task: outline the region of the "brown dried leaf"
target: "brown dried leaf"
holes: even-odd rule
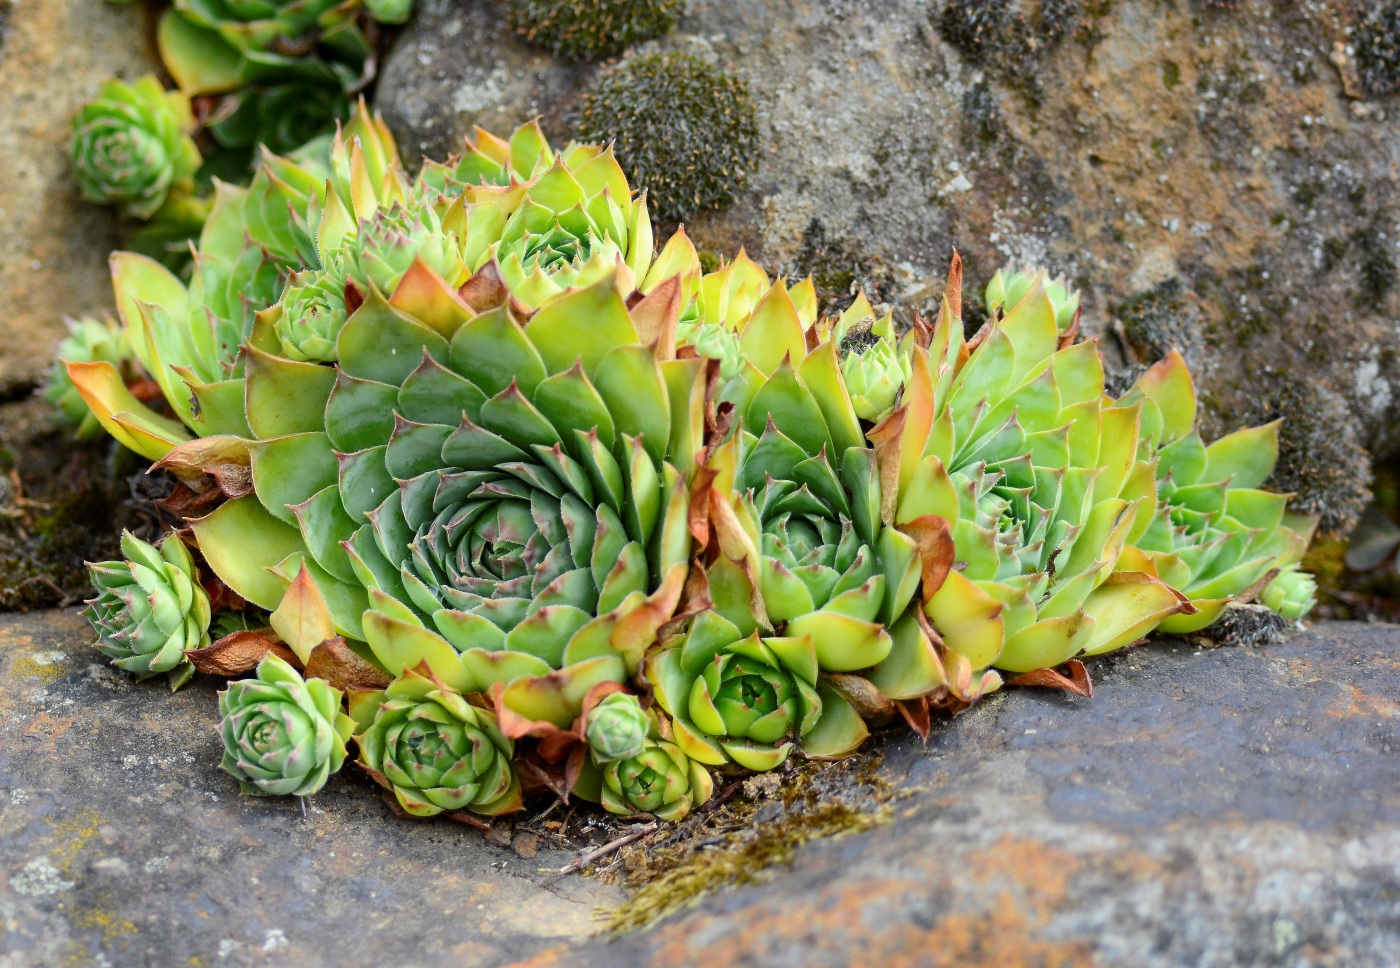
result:
[[[959,253],[954,248],[948,274],[945,295],[955,316],[961,319],[962,313],[961,295],[963,271],[963,264]]]
[[[366,296],[353,280],[347,280],[344,289],[344,299],[347,316],[353,314],[365,301]]]
[[[390,676],[350,648],[343,637],[335,636],[322,642],[312,649],[305,668],[305,677],[310,678],[321,678],[336,688],[345,691],[350,689],[373,690],[385,690],[392,680]]]
[[[536,834],[522,831],[516,834],[511,843],[512,848],[517,855],[525,859],[533,859],[537,854],[538,850],[539,838]]]
[[[895,705],[881,693],[869,680],[857,675],[838,673],[823,673],[822,678],[844,696],[861,716],[868,719],[887,718],[895,713]]]
[[[459,294],[470,308],[479,313],[496,308],[505,303],[510,294],[500,274],[496,261],[493,257],[489,262],[480,269],[460,287]]]
[[[920,558],[922,573],[921,586],[923,601],[929,601],[941,588],[953,566],[955,557],[955,547],[948,521],[939,515],[923,515],[899,526],[901,530],[915,540]]]
[[[1018,675],[1008,680],[1007,685],[1014,686],[1052,688],[1061,690],[1087,698],[1092,696],[1092,683],[1084,664],[1077,660],[1070,660],[1066,665],[1070,675],[1067,676],[1054,669],[1046,668],[1035,670]]]
[[[234,632],[205,647],[185,651],[186,656],[199,672],[229,678],[243,675],[254,670],[265,655],[272,654],[298,668],[302,665],[295,655],[269,629]]]
[[[881,518],[885,525],[893,527],[898,494],[898,483],[901,470],[903,433],[908,417],[908,406],[901,406],[890,413],[868,433],[867,437],[875,449],[881,488]]]

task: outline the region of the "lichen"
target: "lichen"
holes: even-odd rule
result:
[[[1282,418],[1279,436],[1279,458],[1268,484],[1271,490],[1295,494],[1289,504],[1290,509],[1321,516],[1319,529],[1328,536],[1339,537],[1349,533],[1370,498],[1371,460],[1360,442],[1356,418],[1342,397],[1305,374],[1278,372],[1268,392],[1256,399],[1241,420],[1246,425],[1258,425]]]
[[[746,84],[733,73],[688,54],[673,53],[636,56],[603,73],[582,99],[577,134],[585,141],[615,142],[617,155],[632,183],[646,190],[654,214],[663,221],[682,221],[702,211],[726,207],[747,184],[758,152],[758,131],[753,102]]]
[[[595,60],[616,55],[639,42],[663,35],[674,27],[683,7],[682,0],[508,0],[507,9],[510,26],[529,41],[562,56],[577,60]]]

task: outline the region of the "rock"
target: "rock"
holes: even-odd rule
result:
[[[0,181],[0,223],[6,227],[0,242],[0,304],[5,307],[5,338],[0,344],[0,396],[9,397],[38,381],[50,363],[57,343],[64,333],[62,316],[106,312],[113,304],[106,258],[119,244],[113,213],[79,199],[67,158],[71,115],[113,76],[129,81],[156,69],[157,61],[150,37],[151,26],[141,6],[121,6],[89,0],[8,0],[0,6],[0,109],[7,121],[0,129],[0,153],[6,160],[6,177]]]
[[[1381,457],[1400,454],[1400,291],[1396,287],[1396,163],[1400,114],[1382,97],[1371,111],[1355,112],[1329,57],[1349,23],[1332,5],[1163,6],[1144,0],[1095,5],[1069,2],[1027,17],[1012,12],[983,47],[969,45],[941,6],[913,0],[868,4],[839,0],[746,4],[693,0],[675,32],[638,50],[689,50],[731,66],[749,81],[759,107],[763,151],[751,190],[726,212],[703,216],[687,228],[701,244],[731,254],[740,244],[775,271],[814,272],[829,297],[861,284],[910,309],[938,295],[952,246],[968,260],[968,280],[980,287],[1001,263],[1044,263],[1083,288],[1087,331],[1103,336],[1113,366],[1128,366],[1136,355],[1113,324],[1120,304],[1171,282],[1191,299],[1206,350],[1219,362],[1203,372],[1203,396],[1210,410],[1234,419],[1258,384],[1292,370],[1326,382],[1348,400],[1365,443]],[[505,130],[541,111],[551,134],[566,136],[577,94],[598,68],[561,62],[508,36],[494,3],[426,1],[385,62],[377,101],[410,154],[454,151],[474,123]]]
[[[1393,661],[1400,627],[1347,623],[1323,625],[1278,647],[1197,652],[1169,638],[1091,665],[1097,686],[1092,700],[1032,689],[1005,693],[936,728],[926,748],[899,734],[886,735],[879,773],[893,788],[894,821],[866,832],[810,843],[795,852],[791,866],[705,900],[645,931],[541,955],[528,965],[580,968],[674,963],[808,966],[861,964],[1286,965],[1390,963],[1400,943],[1400,759],[1400,675]]]
[[[617,904],[622,892],[593,879],[567,878],[544,892],[535,886],[536,868],[560,868],[576,855],[542,843],[531,861],[484,842],[481,831],[446,820],[420,823],[397,819],[377,786],[350,764],[314,797],[266,799],[240,796],[236,781],[218,769],[216,680],[200,677],[173,697],[161,680],[138,684],[111,669],[90,646],[86,623],[71,611],[0,616],[0,861],[0,964],[10,968],[45,968],[57,965],[291,964],[311,966],[504,964],[593,931],[593,906]]]
[[[901,729],[881,730],[868,756],[820,771],[795,810],[748,832],[783,845],[773,868],[741,870],[742,886],[710,883],[707,894],[644,931],[593,940],[595,905],[623,913],[675,903],[648,891],[667,873],[658,857],[634,898],[594,877],[541,877],[574,857],[541,837],[532,859],[522,831],[495,848],[474,827],[396,818],[375,787],[350,766],[306,802],[240,797],[234,780],[218,770],[214,681],[202,678],[172,697],[160,681],[136,684],[97,661],[83,623],[69,612],[0,617],[0,915],[0,964],[15,968],[65,964],[504,965],[758,964],[780,966],[870,964],[1389,964],[1400,943],[1400,703],[1400,627],[1359,623],[1322,624],[1282,645],[1200,651],[1171,638],[1089,664],[1098,685],[1092,700],[1038,689],[1009,690],[936,727],[926,747]],[[839,838],[813,840],[793,826],[847,800],[861,810],[873,792],[881,806]],[[671,864],[698,864],[724,848],[721,835]]]

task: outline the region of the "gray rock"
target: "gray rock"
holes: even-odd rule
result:
[[[109,311],[113,304],[107,257],[119,245],[115,219],[110,211],[80,201],[67,158],[71,116],[113,76],[130,81],[157,68],[155,53],[148,40],[150,26],[140,6],[117,6],[93,0],[8,1],[0,5],[0,109],[6,120],[0,127],[0,155],[6,159],[0,194],[0,305],[5,309],[4,338],[0,342],[0,396],[37,382],[49,365],[58,341],[65,333],[61,317]]]
[[[594,905],[617,903],[621,893],[595,880],[567,879],[544,890],[536,886],[539,868],[559,868],[575,856],[546,845],[532,860],[486,843],[479,831],[449,821],[420,823],[396,820],[377,788],[351,765],[311,799],[240,797],[236,781],[221,770],[214,680],[199,679],[173,697],[160,681],[133,685],[90,648],[87,624],[69,611],[0,616],[0,830],[0,964],[8,968],[46,968],[63,965],[169,966],[178,964],[339,966],[503,964],[591,932]]]
[[[1366,443],[1382,456],[1400,452],[1400,292],[1395,289],[1397,226],[1394,208],[1400,103],[1365,104],[1347,78],[1346,16],[1325,5],[1249,3],[1233,10],[1133,0],[1101,5],[1071,4],[1060,38],[1034,15],[1026,29],[995,32],[996,45],[979,65],[942,36],[942,4],[918,0],[793,0],[756,4],[692,0],[675,33],[638,49],[692,51],[731,66],[749,80],[758,104],[764,150],[750,191],[730,209],[686,226],[701,244],[731,254],[741,244],[772,269],[815,272],[830,294],[862,282],[905,308],[924,306],[939,293],[952,246],[964,253],[970,281],[980,286],[1001,263],[1040,263],[1065,272],[1085,291],[1086,328],[1104,337],[1114,365],[1128,366],[1134,353],[1114,335],[1117,306],[1172,279],[1195,299],[1205,348],[1218,363],[1205,368],[1202,394],[1215,413],[1237,415],[1254,387],[1289,371],[1327,382],[1350,402]],[[482,0],[428,0],[386,60],[377,102],[411,154],[454,151],[473,123],[504,130],[541,112],[551,133],[567,135],[571,108],[596,67],[559,62],[505,34],[498,5]]]
[[[1092,663],[1097,689],[1092,700],[1034,689],[1007,691],[936,727],[926,747],[900,729],[880,732],[856,784],[839,768],[818,773],[816,806],[882,789],[882,826],[792,848],[790,865],[744,871],[748,884],[713,891],[645,931],[594,940],[594,905],[612,909],[627,896],[596,878],[540,878],[574,856],[547,844],[529,861],[458,824],[396,820],[370,784],[349,767],[307,803],[240,797],[235,782],[217,770],[214,683],[201,678],[172,698],[161,683],[125,684],[88,647],[84,624],[67,612],[0,617],[0,907],[0,966],[87,964],[462,965],[594,965],[1127,964],[1143,966],[1389,964],[1400,947],[1400,708],[1399,627],[1356,623],[1322,624],[1282,645],[1199,652],[1171,638]],[[776,835],[789,820],[774,817],[750,836]],[[728,849],[722,832],[696,852]],[[743,797],[781,794],[755,784]]]

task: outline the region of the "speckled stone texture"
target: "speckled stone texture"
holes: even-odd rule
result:
[[[156,69],[157,61],[143,5],[115,5],[96,0],[0,0],[0,157],[5,158],[5,177],[0,181],[0,308],[5,313],[4,335],[0,337],[0,398],[28,391],[48,368],[57,344],[65,333],[62,317],[109,312],[113,302],[106,257],[118,244],[115,216],[108,210],[80,200],[67,157],[71,116],[113,76],[130,81]]]
[[[349,765],[321,793],[304,801],[241,797],[235,780],[217,769],[220,753],[214,680],[199,679],[173,697],[159,680],[135,685],[89,648],[87,623],[67,612],[0,617],[0,793],[0,966],[7,968],[282,965],[340,968],[389,965],[502,965],[592,930],[594,905],[618,902],[620,893],[598,882],[575,877],[544,889],[535,886],[539,867],[559,868],[574,856],[544,849],[531,860],[486,842],[480,831],[450,822],[398,822],[374,785]]]
[[[750,885],[712,894],[650,928],[616,939],[590,938],[594,908],[622,902],[622,891],[582,876],[547,882],[537,871],[569,859],[555,850],[527,860],[447,821],[399,822],[352,769],[307,803],[239,798],[233,780],[218,772],[212,683],[201,680],[171,699],[157,683],[133,685],[100,664],[79,621],[64,612],[0,618],[0,840],[0,966],[119,965],[495,966],[848,965],[1390,965],[1400,949],[1400,627],[1326,623],[1280,646],[1200,652],[1168,639],[1093,664],[1097,693],[1089,700],[1036,690],[1009,691],[938,727],[926,747],[898,732],[880,734],[881,776],[895,788],[892,822],[875,830],[808,844]]]
[[[968,262],[968,280],[981,286],[1001,264],[1046,263],[1084,288],[1085,328],[1103,337],[1111,365],[1126,369],[1154,345],[1205,346],[1199,376],[1208,410],[1235,419],[1262,380],[1323,379],[1350,403],[1365,444],[1382,456],[1400,454],[1400,295],[1397,280],[1396,174],[1400,148],[1400,95],[1365,101],[1347,47],[1359,5],[1337,0],[1211,4],[1196,0],[1121,0],[1002,4],[1026,12],[1026,26],[992,30],[980,56],[958,48],[943,25],[944,0],[691,0],[675,32],[636,49],[688,51],[734,68],[753,88],[763,146],[750,190],[726,213],[701,216],[686,227],[701,245],[731,254],[741,245],[771,269],[814,273],[832,289],[871,283],[877,296],[916,309],[938,294],[955,244]],[[599,67],[562,62],[511,37],[493,0],[420,0],[414,19],[385,60],[377,101],[411,158],[457,151],[474,124],[504,131],[540,112],[554,136],[568,136],[578,97]],[[1149,320],[1137,346],[1119,337],[1119,308],[1132,297],[1172,283],[1182,286],[1196,333],[1172,335],[1173,320]]]

